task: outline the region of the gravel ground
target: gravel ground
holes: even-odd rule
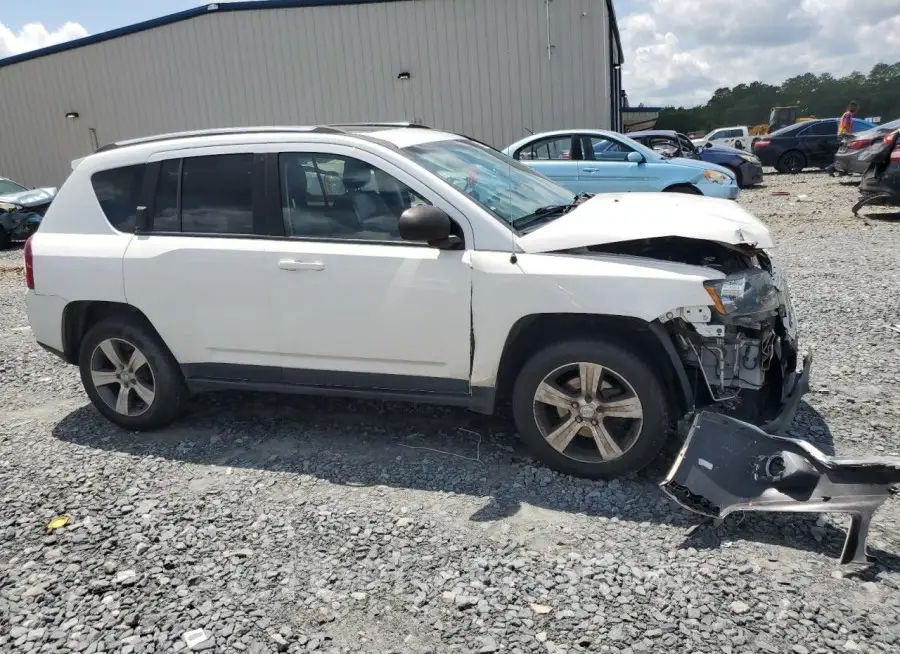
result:
[[[888,503],[877,513],[869,544],[881,562],[861,572],[837,568],[845,521],[841,517],[735,515],[720,526],[705,525],[663,496],[648,475],[602,484],[567,478],[535,465],[520,448],[508,423],[456,410],[279,396],[228,394],[198,398],[188,416],[161,434],[134,435],[113,428],[88,406],[75,369],[61,364],[34,345],[24,313],[20,273],[0,274],[0,652],[166,652],[199,649],[226,652],[726,652],[896,652],[900,647],[900,502]],[[816,348],[812,392],[794,424],[794,433],[840,454],[900,453],[900,335],[887,327],[900,321],[899,216],[853,218],[848,210],[858,192],[821,173],[767,177],[765,187],[744,192],[740,201],[771,225],[790,274],[794,299],[807,345]],[[47,521],[65,512],[71,524],[48,534]]]

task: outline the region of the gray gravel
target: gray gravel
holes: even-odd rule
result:
[[[174,428],[152,435],[126,434],[108,425],[87,404],[74,369],[63,365],[34,345],[24,314],[20,274],[0,274],[0,652],[45,652],[548,652],[896,652],[900,647],[900,502],[889,503],[877,514],[869,544],[881,563],[853,574],[836,566],[845,521],[840,517],[736,515],[714,529],[665,499],[647,475],[605,484],[567,478],[537,466],[522,451],[508,423],[456,410],[278,396],[230,394],[201,398]],[[776,254],[789,265],[795,303],[807,343],[815,347],[814,389],[794,426],[794,433],[843,454],[900,452],[900,335],[887,328],[900,321],[900,221],[888,218],[853,219],[848,211],[857,191],[819,173],[767,177],[765,187],[745,192],[740,200],[771,225],[780,245]],[[48,534],[47,521],[64,512],[71,524]]]

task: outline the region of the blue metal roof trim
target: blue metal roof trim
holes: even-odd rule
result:
[[[661,107],[625,107],[622,109],[623,113],[632,113],[655,112],[660,112],[665,108]]]
[[[284,8],[295,8],[367,4],[393,2],[397,0],[257,0],[233,2],[212,3],[119,28],[12,56],[0,60],[0,68],[25,61],[115,39],[124,36],[214,13],[232,12]]]

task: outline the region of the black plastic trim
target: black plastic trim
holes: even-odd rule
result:
[[[283,384],[287,386],[299,386],[311,388],[383,393],[444,394],[470,398],[469,384],[468,380],[371,373],[362,373],[326,370],[315,370],[232,364],[210,363],[183,364],[182,371],[189,383],[226,382],[233,384]]]
[[[656,336],[669,358],[672,368],[675,373],[677,383],[680,394],[679,398],[683,405],[684,410],[688,412],[693,410],[695,403],[694,393],[689,381],[684,365],[673,344],[670,336],[664,327],[657,320],[648,324],[650,332]]]
[[[36,343],[43,349],[48,352],[58,357],[64,361],[68,362],[64,353],[64,352],[40,342]]]

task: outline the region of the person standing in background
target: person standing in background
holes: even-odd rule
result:
[[[838,136],[841,137],[852,134],[853,130],[853,122],[858,106],[855,101],[851,101],[848,105],[846,110],[839,120]]]

